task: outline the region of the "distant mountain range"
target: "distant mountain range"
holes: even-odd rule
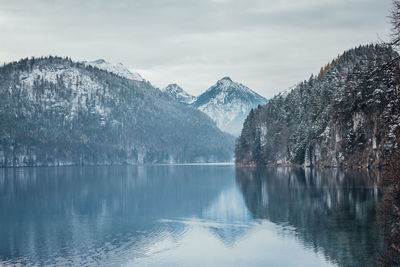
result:
[[[75,62],[67,58],[47,57],[26,59],[3,65],[0,70],[0,166],[30,166],[116,164],[231,161],[233,156],[234,137],[219,130],[211,119],[204,113],[176,102],[136,74],[132,73],[120,64],[112,65],[102,60],[91,62]]]
[[[217,125],[220,129],[235,136],[239,136],[244,120],[251,109],[268,102],[269,101],[242,84],[233,82],[228,76],[220,80],[213,86],[198,97],[193,96],[176,84],[170,84],[162,90],[165,94],[180,103],[184,105],[192,107],[201,111],[208,115]],[[112,64],[102,59],[89,62],[83,62],[87,66],[92,66],[113,73],[131,80],[140,81],[145,81],[138,72],[132,72],[121,63],[116,64]]]
[[[399,54],[388,47],[377,45],[367,45],[350,50],[323,67],[319,74],[286,90],[269,101],[242,84],[234,82],[225,76],[198,97],[189,94],[176,84],[171,84],[161,91],[146,81],[137,73],[132,72],[120,63],[115,65],[102,60],[87,62],[75,62],[68,58],[52,57],[24,59],[0,66],[0,166],[30,166],[145,163],[203,162],[229,161],[233,159],[234,136],[239,136],[235,150],[235,163],[244,165],[293,164],[307,166],[383,167],[400,145],[400,98],[397,86],[400,73],[397,65],[391,63]]]
[[[239,136],[245,119],[250,110],[260,105],[266,104],[269,101],[263,97],[242,84],[234,82],[228,77],[224,77],[198,97],[193,96],[176,84],[170,84],[162,90],[164,93],[181,104],[192,107],[201,111],[208,115],[217,125],[220,129],[235,136]],[[145,81],[138,72],[132,72],[121,63],[116,64],[112,64],[102,59],[89,62],[82,62],[87,66],[92,66],[118,75],[131,80],[140,81]]]
[[[211,87],[199,96],[197,98],[185,92],[182,88],[175,84],[168,85],[163,91],[169,96],[179,102],[197,109],[203,112],[215,121],[218,127],[222,130],[235,136],[239,135],[245,119],[252,108],[255,108],[259,105],[265,104],[269,101],[242,84],[234,82],[228,77],[224,77]]]

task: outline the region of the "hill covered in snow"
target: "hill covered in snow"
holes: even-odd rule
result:
[[[48,57],[25,59],[0,66],[0,166],[37,166],[81,164],[105,164],[191,162],[203,162],[232,161],[234,138],[218,129],[213,121],[200,111],[184,106],[166,96],[158,89],[153,87],[149,82],[125,78],[122,74],[85,63],[75,62],[67,58]]]

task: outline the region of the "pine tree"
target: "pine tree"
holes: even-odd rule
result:
[[[259,131],[256,131],[254,149],[252,155],[253,162],[258,166],[262,166],[265,165],[265,162],[263,153],[261,145],[260,135]]]

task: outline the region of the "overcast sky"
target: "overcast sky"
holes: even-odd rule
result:
[[[162,88],[171,83],[177,83],[190,93],[198,95],[224,76],[229,76],[268,98],[308,77],[345,50],[361,44],[366,44],[387,38],[390,28],[388,16],[392,0],[168,0],[120,0],[116,1],[102,0],[0,0],[0,61],[8,62],[24,57],[48,55],[68,56],[80,61],[103,58],[113,63],[121,62],[130,69],[138,72],[155,86]]]

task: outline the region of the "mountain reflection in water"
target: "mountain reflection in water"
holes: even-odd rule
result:
[[[220,166],[109,166],[105,167],[72,167],[0,169],[0,265],[82,265],[86,266],[107,265],[159,265],[258,266],[323,266],[336,265],[345,266],[374,265],[382,243],[376,223],[376,213],[380,197],[377,187],[377,177],[371,173],[357,171],[345,173],[334,170],[314,171],[298,169],[273,168],[261,170]]]

